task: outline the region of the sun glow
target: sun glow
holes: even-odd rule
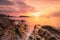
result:
[[[41,13],[39,12],[35,12],[33,13],[29,13],[29,15],[33,17],[38,17],[36,18],[40,17]]]
[[[35,12],[37,13],[33,13],[33,16],[38,17],[40,16],[40,12]]]

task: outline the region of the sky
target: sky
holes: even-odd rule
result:
[[[34,9],[34,8],[26,4],[25,3],[24,1],[20,0],[0,0],[0,13],[5,14],[13,15],[17,15],[17,16],[22,13],[25,13],[29,11],[33,11]]]
[[[24,14],[31,12],[38,11],[42,13],[40,14],[47,14],[45,15],[49,14],[51,16],[60,16],[60,0],[0,0],[0,13],[7,14],[7,13],[11,14],[9,13],[13,14],[17,15],[15,14],[19,15],[17,14],[21,14],[26,13]]]
[[[36,14],[36,16],[39,16],[37,15],[39,11],[40,15],[42,15],[43,16],[38,18],[40,20],[38,22],[36,21],[37,23],[40,22],[41,24],[53,25],[53,26],[60,27],[60,0],[0,0],[0,14],[5,14],[8,15],[8,14],[13,16],[20,16],[21,14],[24,14],[24,15],[30,15],[31,14],[32,16],[35,14]],[[46,17],[44,16],[49,16],[49,18]],[[33,22],[35,22],[34,20]],[[31,20],[31,19],[28,19]],[[32,14],[33,14],[33,15]],[[33,18],[32,18],[33,19]],[[36,18],[35,18],[36,19]],[[45,20],[45,21],[44,21]],[[31,21],[32,22],[32,21]]]

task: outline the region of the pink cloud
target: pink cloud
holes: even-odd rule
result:
[[[51,16],[54,17],[60,17],[60,11],[59,11],[52,13]]]
[[[9,14],[14,13],[12,14],[18,13],[16,14],[20,13],[18,14],[23,13],[30,11],[31,13],[34,9],[34,8],[26,4],[24,1],[20,0],[11,0],[13,1],[7,0],[1,0],[0,3],[0,14],[3,13],[4,14],[11,13]]]

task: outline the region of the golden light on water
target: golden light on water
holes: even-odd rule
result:
[[[42,14],[41,12],[32,12],[27,14],[25,14],[31,17],[28,19],[30,24],[38,24],[39,20],[39,19]]]

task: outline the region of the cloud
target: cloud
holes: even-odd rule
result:
[[[24,2],[20,0],[17,0],[16,2],[18,6],[16,6],[20,9],[19,10],[23,12],[29,11],[33,11],[34,9],[34,8],[28,5]],[[22,10],[23,10],[24,11],[22,11]]]
[[[60,1],[60,0],[34,0],[37,1]]]
[[[0,0],[0,15],[2,13],[6,14],[7,13],[17,13],[18,15],[18,11],[20,13],[24,13],[29,11],[33,11],[34,9],[34,8],[26,4],[24,1],[20,0]]]
[[[2,8],[0,5],[0,12],[18,12],[18,11],[17,7],[13,6],[9,7],[11,6],[4,6],[6,7],[2,6]]]
[[[56,12],[55,12],[50,15],[53,17],[60,17],[60,11]]]
[[[8,0],[0,0],[0,5],[13,5],[13,2],[12,2]]]

